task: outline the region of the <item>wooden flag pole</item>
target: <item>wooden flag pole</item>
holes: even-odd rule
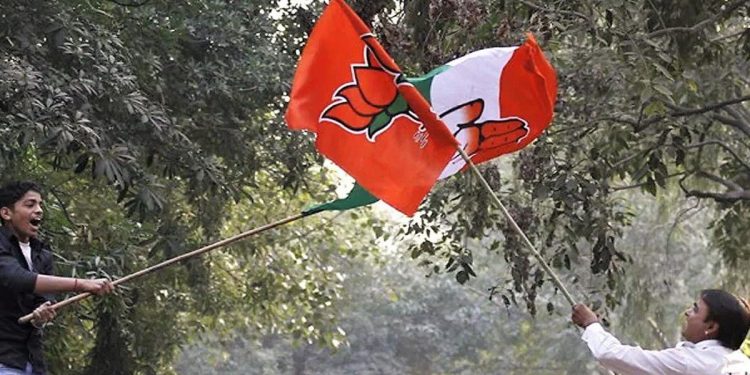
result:
[[[244,232],[201,248],[172,258],[147,268],[113,281],[111,285],[115,286],[145,275],[162,269],[180,261],[197,256],[215,249],[223,247],[246,238],[263,232],[315,214],[322,211],[314,211],[310,212],[305,212],[259,227]],[[50,306],[53,309],[58,309],[86,298],[93,294],[86,292],[71,297]],[[18,319],[18,323],[27,323],[33,318],[33,314],[28,314]]]
[[[572,306],[576,304],[576,303],[572,296],[567,290],[559,278],[543,258],[516,222],[504,205],[497,196],[489,184],[460,145],[457,150],[463,159],[469,166],[470,168],[479,179],[484,187],[490,194],[494,201],[500,208],[515,230],[522,238],[533,255],[545,271],[551,278],[553,282],[570,304]]]
[[[111,285],[115,286],[156,271],[160,270],[173,264],[231,244],[246,238],[263,232],[318,213],[323,211],[307,211],[266,225],[252,229],[193,251],[177,256],[147,268],[113,281]],[[494,201],[503,212],[513,227],[522,238],[533,255],[571,305],[576,303],[559,278],[543,258],[513,218],[482,175],[476,166],[460,146],[456,149],[479,179],[484,187],[490,194]],[[53,309],[58,309],[82,300],[93,294],[86,292],[68,298],[50,306]],[[18,319],[18,323],[27,323],[33,318],[33,314],[28,314]]]

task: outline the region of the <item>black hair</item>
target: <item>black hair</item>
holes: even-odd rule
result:
[[[735,350],[740,348],[750,329],[750,309],[745,301],[723,290],[711,289],[701,291],[701,299],[709,308],[707,319],[715,322],[719,324],[718,339],[725,347]]]
[[[38,184],[28,181],[13,181],[0,188],[0,208],[5,207],[12,208],[27,192],[32,191],[42,194],[42,189]]]

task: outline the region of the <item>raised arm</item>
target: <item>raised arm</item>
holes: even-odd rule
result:
[[[634,374],[654,374],[677,375],[686,374],[688,369],[688,363],[695,360],[683,348],[675,348],[657,351],[643,349],[636,346],[622,345],[619,340],[609,333],[598,322],[587,326],[581,338],[586,342],[594,357],[605,367],[623,375]]]
[[[64,292],[89,292],[95,294],[104,294],[112,291],[112,285],[107,279],[81,279],[38,274],[25,268],[7,251],[0,251],[0,285],[16,292],[23,293],[29,293],[44,294]]]
[[[581,338],[586,342],[594,357],[605,367],[622,375],[651,374],[676,375],[689,374],[718,374],[724,363],[724,357],[728,351],[717,343],[708,341],[700,348],[691,343],[683,343],[674,348],[662,350],[645,350],[637,346],[624,345],[616,338],[602,327],[596,315],[587,306],[579,304],[573,307],[572,320],[575,324],[585,329]]]

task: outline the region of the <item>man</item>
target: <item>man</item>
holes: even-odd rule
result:
[[[0,229],[0,375],[35,374],[44,374],[46,370],[42,354],[42,331],[44,323],[55,317],[55,311],[49,307],[51,298],[49,293],[68,292],[88,292],[96,294],[111,293],[113,286],[105,279],[92,280],[52,276],[52,254],[48,246],[36,238],[43,216],[41,189],[32,182],[13,182],[0,189],[0,218],[2,222]],[[16,321],[21,317],[33,312],[34,316],[31,324],[20,324]]]
[[[639,347],[623,345],[613,336],[604,330],[597,317],[587,306],[578,304],[573,307],[572,320],[575,324],[585,329],[582,338],[587,344],[595,358],[605,367],[622,375],[637,374],[682,374],[697,375],[728,374],[743,374],[750,360],[738,351],[750,328],[750,309],[747,303],[731,294],[721,290],[703,290],[698,300],[685,312],[686,320],[681,334],[685,340],[673,348],[658,351],[652,350],[644,350]]]

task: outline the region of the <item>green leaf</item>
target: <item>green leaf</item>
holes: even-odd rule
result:
[[[469,274],[464,270],[457,272],[455,277],[458,283],[463,285],[464,284],[469,280]]]
[[[654,90],[660,93],[666,97],[671,99],[673,96],[673,94],[671,90],[664,86],[659,84],[658,84],[654,86]]]
[[[655,180],[652,176],[648,176],[644,184],[643,185],[643,190],[647,192],[653,196],[656,196],[657,190],[657,186]]]

